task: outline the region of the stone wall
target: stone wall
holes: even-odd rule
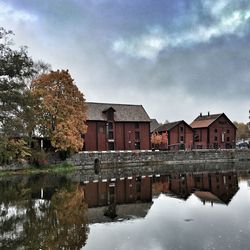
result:
[[[200,150],[178,151],[113,151],[91,152],[81,152],[72,156],[68,161],[71,165],[86,167],[86,168],[96,166],[104,167],[122,165],[132,165],[159,164],[169,165],[178,164],[210,163],[224,163],[246,161],[250,161],[250,150],[240,150],[233,149],[229,150]]]

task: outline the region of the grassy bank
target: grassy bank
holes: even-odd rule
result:
[[[42,167],[39,167],[31,166],[28,168],[16,170],[0,170],[0,177],[4,176],[15,175],[25,175],[30,174],[49,173],[66,173],[77,170],[80,167],[73,166],[67,163],[62,163],[60,164],[50,165]]]

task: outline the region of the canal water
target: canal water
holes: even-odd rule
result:
[[[80,177],[72,179],[72,175],[50,174],[44,174],[28,176],[21,176],[1,177],[0,182],[0,249],[99,249],[103,250],[120,249],[160,249],[185,249],[189,250],[214,249],[250,249],[250,172],[224,171],[214,172],[183,172],[122,176],[111,178],[102,178],[95,176],[89,180],[81,181]]]

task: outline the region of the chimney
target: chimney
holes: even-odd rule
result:
[[[200,117],[202,117],[202,113],[200,113]]]
[[[208,110],[208,116],[210,116],[210,112]]]

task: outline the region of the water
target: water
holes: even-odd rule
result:
[[[250,175],[245,172],[220,172],[186,172],[166,173],[159,175],[146,175],[98,179],[97,175],[89,181],[82,182],[71,176],[46,174],[42,175],[4,177],[0,179],[0,249],[140,249],[235,249],[250,249]]]

